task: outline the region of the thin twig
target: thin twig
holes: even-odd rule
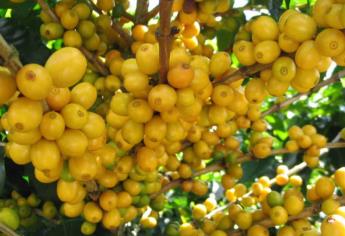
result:
[[[157,5],[157,6],[152,9],[152,10],[148,12],[144,15],[141,17],[140,22],[144,24],[147,23],[147,22],[158,14],[160,9],[159,5]]]
[[[111,26],[114,31],[117,32],[124,41],[128,47],[133,43],[133,39],[132,38],[122,27],[119,23],[114,20],[113,19],[112,25],[113,26]]]
[[[269,109],[266,111],[262,113],[262,117],[264,117],[267,115],[271,114],[280,110],[286,107],[299,100],[301,97],[310,95],[311,94],[330,84],[337,82],[343,77],[345,76],[345,70],[343,70],[333,75],[328,79],[323,81],[316,86],[312,89],[309,92],[305,93],[298,94],[280,103],[273,106]]]
[[[273,65],[271,64],[265,64],[267,65],[259,64],[254,64],[256,65],[246,67],[242,67],[239,69],[235,71],[231,71],[225,74],[221,79],[212,81],[215,84],[219,84],[227,82],[227,83],[234,82],[241,79],[251,76],[263,70],[270,68]]]
[[[10,69],[10,71],[14,74],[23,66],[19,58],[18,53],[15,48],[9,45],[0,33],[0,58],[3,63],[4,66]]]
[[[166,81],[169,68],[170,51],[171,45],[171,37],[172,37],[170,25],[171,15],[172,5],[173,1],[171,0],[160,0],[159,6],[160,20],[160,29],[158,33],[159,48],[160,58],[160,80],[162,84]]]
[[[0,232],[1,232],[7,236],[21,236],[18,234],[10,228],[4,224],[2,223],[0,223]]]
[[[45,1],[46,0],[37,0],[37,2],[41,7],[44,12],[47,13],[54,22],[59,22],[59,20],[55,13],[51,10],[49,6]]]

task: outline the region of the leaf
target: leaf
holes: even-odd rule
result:
[[[217,31],[216,35],[217,41],[218,50],[221,51],[225,51],[232,47],[233,41],[234,43],[235,32],[229,31],[225,29],[220,29],[222,30]]]

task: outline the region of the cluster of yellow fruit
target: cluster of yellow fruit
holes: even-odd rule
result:
[[[118,227],[121,223],[130,221],[136,217],[138,213],[137,209],[132,204],[141,207],[148,205],[150,201],[149,194],[159,191],[161,186],[156,168],[156,151],[143,147],[137,151],[138,164],[142,169],[135,168],[135,160],[126,154],[124,145],[122,152],[114,145],[107,143],[107,130],[105,119],[96,113],[88,111],[97,99],[97,90],[93,85],[87,82],[79,82],[85,73],[87,65],[85,58],[77,48],[65,47],[52,54],[46,63],[45,67],[35,64],[29,64],[20,69],[15,78],[11,78],[23,96],[15,95],[6,114],[1,119],[2,126],[8,133],[8,142],[6,146],[6,151],[8,155],[16,164],[23,165],[31,162],[35,169],[35,176],[40,182],[47,183],[57,182],[57,195],[62,202],[61,212],[68,217],[77,217],[82,213],[88,223],[95,224],[102,220],[105,227],[109,229]],[[98,202],[83,202],[88,192],[96,191],[83,186],[89,181],[96,181],[104,189],[111,189],[121,183],[123,190],[115,192],[111,190],[100,193]],[[164,198],[158,198],[151,203],[159,208],[160,201],[164,203]],[[12,95],[16,91],[12,89]],[[70,90],[70,86],[75,86]],[[158,153],[163,151],[158,149]]]
[[[316,18],[320,18],[319,7],[325,3],[334,1],[318,1],[315,5],[314,13],[313,17],[299,12],[292,9],[285,11],[277,23],[271,16],[260,16],[247,23],[245,29],[251,34],[251,38],[245,37],[238,37],[236,42],[233,47],[234,53],[242,65],[250,66],[256,63],[265,64],[272,64],[271,69],[265,70],[260,73],[260,78],[256,82],[257,86],[262,92],[258,93],[263,95],[266,90],[270,95],[278,97],[283,96],[290,86],[301,93],[306,93],[316,85],[319,81],[321,72],[327,71],[333,59],[338,64],[342,66],[345,49],[345,38],[344,33],[332,25],[326,25],[330,28],[323,29],[320,33],[317,33],[317,26],[325,27],[323,24],[317,24]],[[321,7],[324,14],[327,10]],[[333,4],[338,6],[343,4]]]
[[[20,227],[26,228],[30,228],[34,227],[38,225],[38,218],[37,211],[40,210],[40,216],[50,219],[54,218],[57,214],[57,209],[52,201],[47,201],[41,204],[42,201],[34,194],[31,194],[26,198],[21,195],[15,191],[11,191],[11,198],[5,199],[0,199],[0,222],[4,224],[11,229],[16,230]]]
[[[280,185],[286,185],[288,182],[292,187],[285,190],[282,194],[271,189],[272,181],[266,177],[260,177],[257,182],[253,183],[250,193],[244,184],[237,184],[234,188],[227,190],[226,196],[230,203],[227,212],[217,211],[217,201],[212,198],[206,199],[204,203],[192,206],[192,218],[200,223],[195,225],[188,223],[181,224],[179,231],[181,236],[192,235],[199,235],[226,236],[231,229],[235,235],[234,227],[246,231],[248,236],[269,236],[268,228],[276,226],[280,226],[277,233],[278,236],[297,235],[320,235],[319,231],[306,217],[311,216],[318,211],[323,212],[326,216],[321,225],[321,235],[327,236],[334,232],[345,234],[345,209],[342,205],[344,201],[344,197],[339,197],[335,192],[337,186],[341,191],[345,188],[344,184],[345,168],[341,168],[335,171],[333,178],[324,176],[319,178],[307,191],[306,199],[300,189],[303,181],[301,177],[297,175],[293,175],[288,178],[284,180],[278,176],[287,175],[289,170],[286,166],[282,165],[277,167],[277,175],[274,182]],[[308,214],[303,214],[306,200],[317,203],[308,208]],[[168,236],[176,235],[172,233]]]
[[[96,51],[98,55],[102,55],[107,51],[108,45],[115,43],[124,45],[124,43],[120,36],[111,28],[112,20],[109,15],[103,14],[96,16],[92,16],[92,10],[88,4],[84,3],[78,3],[74,0],[64,0],[57,3],[54,8],[54,12],[59,19],[59,22],[55,22],[45,11],[41,11],[40,17],[43,22],[40,29],[41,36],[47,40],[52,40],[62,38],[65,46],[75,47],[79,47],[83,46],[90,51]],[[108,12],[114,8],[115,4],[115,0],[97,0],[97,6],[100,11]],[[128,1],[121,1],[121,4],[128,5]]]
[[[318,166],[319,162],[320,150],[326,146],[327,142],[327,138],[322,135],[317,133],[317,131],[314,126],[310,125],[306,125],[301,128],[297,126],[292,126],[288,132],[290,140],[285,144],[286,149],[290,152],[295,152],[301,149],[306,150],[304,154],[303,159],[307,164],[311,168]]]

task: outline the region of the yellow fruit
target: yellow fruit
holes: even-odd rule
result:
[[[74,179],[81,181],[89,181],[91,180],[96,176],[97,172],[97,164],[95,156],[90,153],[86,152],[83,156],[79,157],[74,157],[69,159],[68,164],[69,170]]]
[[[82,39],[79,33],[79,32],[73,30],[69,30],[64,33],[63,38],[64,45],[68,47],[80,47],[82,44]]]
[[[279,80],[284,82],[288,82],[292,80],[294,77],[296,73],[296,66],[294,62],[291,58],[287,57],[279,57],[274,63],[272,67],[272,73],[273,77]]]
[[[316,1],[314,6],[313,9],[313,17],[316,22],[320,27],[324,27],[328,26],[327,22],[325,17],[327,13],[331,8],[333,4],[336,1],[332,0],[320,0]]]
[[[68,30],[72,30],[78,25],[79,21],[79,17],[77,13],[75,11],[71,10],[67,10],[63,12],[61,16],[60,21],[63,27]]]
[[[64,215],[70,218],[78,217],[82,212],[84,207],[84,201],[79,201],[81,202],[73,203],[63,203],[62,207],[61,205],[61,210],[63,214]]]
[[[299,13],[301,14],[294,14],[288,17],[286,21],[284,29],[284,33],[290,38],[298,42],[302,42],[308,40],[312,38],[316,32],[317,28],[317,26],[313,18],[305,14]]]
[[[301,213],[303,211],[304,207],[304,200],[297,196],[293,195],[291,196],[290,196],[284,200],[284,208],[285,208],[289,215],[297,215]]]
[[[279,29],[282,33],[284,30],[287,19],[291,16],[298,14],[299,12],[294,9],[289,9],[285,11],[284,11],[282,15],[280,16],[278,24],[279,24]]]
[[[55,112],[47,112],[43,117],[40,126],[40,131],[43,137],[48,140],[55,140],[61,137],[65,129],[65,123],[63,118],[59,113]]]
[[[320,55],[315,43],[311,40],[307,40],[309,41],[306,41],[301,44],[296,52],[295,56],[295,60],[296,64],[299,68],[307,70],[310,69],[316,68],[316,67],[321,59],[321,55]]]
[[[286,209],[284,207],[280,206],[274,206],[270,211],[270,217],[274,224],[277,225],[282,225],[286,223],[288,219],[288,213]]]
[[[339,29],[343,29],[344,27],[344,25],[342,23],[341,14],[343,6],[343,4],[332,4],[331,8],[327,12],[325,16],[325,20],[327,25],[332,28]]]
[[[250,236],[269,236],[269,232],[267,228],[263,226],[256,224],[258,225],[254,225],[248,229],[247,235]]]
[[[97,0],[97,7],[101,10],[106,11],[106,12],[111,10],[113,9],[115,5],[115,1],[113,0]]]
[[[40,141],[33,145],[32,146],[30,150],[30,156],[33,166],[38,169],[42,171],[48,171],[54,169],[59,165],[61,158],[60,152],[58,147],[55,142],[48,141],[44,140],[40,140]]]
[[[247,99],[250,103],[260,103],[265,99],[267,94],[264,82],[262,80],[258,79],[251,79],[248,83],[245,88],[245,95]]]
[[[82,129],[81,129],[84,133],[89,139],[93,139],[101,136],[105,131],[106,127],[104,119],[99,115],[95,113],[91,112],[88,112],[88,118],[87,122],[83,127]]]
[[[285,33],[281,33],[278,40],[279,47],[280,47],[282,51],[289,53],[295,52],[298,48],[299,46],[299,42],[295,41],[288,37]]]
[[[111,110],[118,115],[124,116],[128,115],[128,105],[133,99],[133,98],[129,93],[125,93],[117,92],[112,98],[110,106],[111,106]]]
[[[173,108],[176,103],[177,100],[177,96],[175,90],[169,86],[167,85],[161,84],[156,86],[151,89],[148,95],[148,100],[149,104],[153,110],[161,112],[166,111],[168,111]]]
[[[322,213],[323,211],[326,215],[330,215],[335,213],[337,209],[341,206],[339,201],[335,200],[337,199],[330,198],[325,200],[322,203],[321,207]]]
[[[87,61],[85,57],[78,49],[70,47],[65,47],[60,49],[52,54],[48,59],[45,65],[45,67],[49,72],[53,80],[53,84],[57,87],[68,87],[73,85],[77,83],[83,76],[86,71]]]
[[[41,134],[39,130],[40,129],[36,129],[26,132],[10,131],[8,134],[8,139],[13,142],[15,142],[22,145],[30,145],[35,143],[41,139]]]
[[[242,211],[237,214],[236,215],[235,222],[238,226],[240,229],[245,230],[250,228],[252,224],[252,217],[251,213],[246,212]]]
[[[87,82],[83,82],[78,84],[74,87],[73,88],[71,92],[71,101],[74,103],[76,103],[83,106],[86,110],[87,109],[91,108],[93,104],[94,104],[97,98],[97,91],[95,87],[91,84]]]
[[[199,220],[205,217],[207,213],[207,209],[205,205],[201,204],[199,204],[195,205],[192,209],[192,215],[194,219]]]
[[[142,147],[137,151],[136,158],[137,163],[141,170],[145,171],[146,172],[151,172],[156,170],[157,164],[157,160],[156,153],[152,149],[144,147]]]
[[[0,71],[0,105],[4,104],[5,103],[15,94],[16,90],[16,82],[9,72],[5,71]]]
[[[267,40],[275,40],[278,38],[279,30],[278,25],[272,17],[268,16],[260,16],[254,20],[251,24],[252,35],[253,34],[254,35],[262,41]]]
[[[177,64],[176,66],[170,69],[167,75],[167,78],[168,82],[172,87],[180,89],[185,88],[187,88],[191,83],[194,77],[194,72],[193,68],[191,68],[189,64]]]
[[[48,71],[43,67],[37,64],[28,64],[21,68],[18,72],[16,76],[16,80],[18,88],[23,95],[33,100],[40,100],[46,98],[53,86],[53,82],[51,77]]]
[[[108,190],[102,193],[101,194],[99,198],[99,204],[102,209],[106,211],[109,211],[114,210],[117,206],[117,197],[116,193],[110,190]]]
[[[7,144],[6,148],[9,156],[12,160],[12,161],[18,165],[23,165],[27,164],[31,162],[30,156],[30,152],[31,146],[29,145],[23,145],[12,142],[11,142]]]
[[[231,103],[234,97],[234,93],[232,89],[228,86],[224,85],[218,85],[214,87],[212,94],[212,100],[216,105],[223,106],[229,106]]]
[[[273,77],[271,78],[270,78],[266,85],[266,89],[269,94],[276,97],[280,97],[283,96],[288,89],[290,85],[290,83],[288,82],[284,82],[277,79]]]
[[[333,193],[335,188],[335,184],[334,184],[333,180],[327,177],[320,177],[322,178],[318,179],[315,185],[315,188],[317,195],[323,199],[326,199],[330,197]]]
[[[66,127],[73,129],[82,129],[86,124],[88,120],[88,113],[84,107],[78,104],[74,103],[71,103],[67,105],[62,109],[61,114],[63,117],[65,121]]]
[[[334,174],[334,178],[336,185],[340,187],[341,189],[345,189],[345,167],[340,167],[342,168],[337,169]]]
[[[292,81],[291,82],[291,86],[299,92],[302,93],[304,93],[308,91],[315,86],[319,82],[320,76],[319,72],[315,69],[305,70],[298,68],[297,67],[296,75]]]
[[[43,107],[40,101],[34,101],[24,97],[21,97],[12,102],[9,108],[7,117],[9,124],[14,131],[26,132],[37,128],[42,120],[43,112]]]
[[[322,236],[341,235],[345,235],[345,219],[342,217],[338,215],[330,215],[324,219],[321,225],[321,234]]]
[[[219,52],[215,54],[211,57],[211,58],[209,66],[211,75],[217,78],[218,77],[222,75],[228,70],[230,69],[231,61],[229,54],[225,52]]]
[[[84,154],[87,148],[88,144],[88,140],[85,134],[79,130],[77,130],[67,129],[63,134],[57,141],[58,146],[62,154],[70,157],[81,156]]]
[[[265,64],[269,64],[276,60],[280,54],[280,48],[277,42],[275,41],[267,40],[259,43],[255,46],[254,51],[255,58],[258,63]]]
[[[117,195],[117,207],[120,208],[125,208],[129,207],[132,203],[132,197],[128,192],[122,191],[123,192],[118,192]]]
[[[54,87],[50,92],[47,97],[46,100],[50,108],[56,111],[58,111],[62,110],[62,108],[70,102],[71,98],[71,93],[69,89],[67,88],[58,88]]]
[[[256,60],[254,54],[254,46],[252,42],[250,42],[243,40],[242,40],[235,42],[235,43],[233,47],[233,51],[236,56],[236,57],[242,65],[248,66],[252,65],[256,63]]]
[[[133,72],[128,72],[124,77],[124,87],[125,87],[127,91],[134,93],[137,92],[142,91],[148,88],[149,84],[149,77],[140,71],[135,71]]]
[[[143,139],[144,135],[144,127],[142,123],[138,123],[133,121],[134,120],[128,120],[124,125],[120,131],[121,131],[121,135],[126,142],[133,145],[137,144]]]
[[[328,57],[336,57],[340,55],[345,49],[345,38],[344,34],[340,31],[335,29],[324,29],[323,31],[318,34],[315,40],[315,45],[317,49],[320,53],[321,54]]]
[[[296,234],[296,233],[293,227],[291,226],[285,226],[281,228],[280,228],[277,234],[277,236],[295,236]]]
[[[136,58],[139,69],[144,73],[148,75],[154,74],[158,72],[160,63],[159,62],[159,53],[158,49],[156,45],[145,43],[138,48],[136,55]],[[148,61],[147,58],[151,58]]]

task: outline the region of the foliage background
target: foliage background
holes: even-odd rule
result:
[[[288,137],[287,128],[293,125],[302,125],[311,123],[316,126],[319,132],[332,140],[345,125],[345,105],[344,101],[345,93],[345,79],[341,83],[337,83],[322,89],[318,92],[295,103],[284,110],[265,117],[271,127],[269,133],[275,137],[274,147],[278,148],[283,146]],[[22,4],[14,4],[6,0],[0,0],[0,32],[7,41],[15,46],[23,63],[34,63],[43,64],[50,54],[62,45],[61,40],[46,42],[42,41],[39,32],[40,23],[39,14],[40,10],[35,1],[29,0]],[[214,33],[215,39],[208,42],[217,49],[222,50],[230,48],[239,25],[243,21],[259,14],[270,14],[277,19],[284,9],[297,7],[304,12],[310,12],[315,0],[235,0],[235,6],[240,6],[232,18],[236,24],[233,28],[225,26]],[[0,148],[0,197],[4,198],[9,196],[10,191],[14,189],[26,196],[33,191],[43,200],[52,200],[58,203],[54,184],[47,185],[39,183],[34,179],[32,164],[25,166],[17,166],[9,159],[5,157],[4,150]],[[205,198],[201,198],[192,194],[187,194],[178,189],[168,193],[168,202],[156,230],[140,230],[136,221],[124,229],[123,235],[164,235],[164,229],[167,223],[171,221],[183,222],[191,219],[191,204],[202,202]],[[248,162],[243,164],[244,170],[244,176],[240,181],[248,186],[258,177],[264,175],[271,177],[275,176],[275,167],[283,162],[290,167],[302,162],[302,154],[288,154],[288,155],[272,157],[262,160]],[[81,218],[73,219],[66,219],[61,217],[57,220],[61,223],[56,224],[41,218],[38,225],[29,230],[21,231],[23,235],[48,236],[67,235],[76,236],[81,234],[80,230]],[[323,154],[322,167],[328,168],[306,169],[300,173],[304,180],[308,180],[303,187],[305,192],[306,184],[312,183],[320,175],[327,174],[326,170],[331,171],[345,164],[344,158],[345,151],[341,149],[335,149]],[[210,194],[214,195],[220,203],[226,203],[222,196],[222,188],[219,184],[221,173],[209,173],[199,178],[210,183]],[[245,149],[249,142],[247,133],[239,133],[238,137],[242,139],[242,148]],[[328,72],[322,75],[324,79],[341,68],[333,66]],[[96,234],[105,236],[111,234],[98,227]],[[272,99],[265,102],[266,109],[276,101]],[[6,133],[0,133],[1,141],[6,141]],[[7,109],[3,106],[0,110],[0,117]],[[293,96],[295,92],[289,90],[287,97]],[[209,33],[212,29],[204,29],[204,33]],[[53,5],[56,0],[49,0]],[[135,5],[132,0],[130,5]]]

